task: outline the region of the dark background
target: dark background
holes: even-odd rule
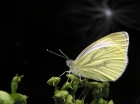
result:
[[[31,1],[17,0],[12,2],[6,1],[0,3],[0,90],[6,91],[10,93],[10,84],[12,79],[17,73],[20,75],[24,75],[19,85],[18,92],[29,96],[28,100],[28,104],[48,104],[46,103],[54,104],[53,98],[52,98],[54,91],[53,87],[47,85],[47,80],[53,76],[59,76],[63,71],[69,70],[66,64],[66,60],[60,57],[54,55],[46,51],[46,49],[50,49],[54,52],[58,53],[60,48],[70,59],[75,59],[80,52],[88,45],[96,40],[113,32],[123,31],[127,31],[129,35],[130,39],[129,52],[128,50],[129,63],[127,68],[124,74],[115,82],[110,82],[110,95],[108,99],[113,99],[115,104],[140,104],[139,100],[140,92],[140,67],[139,69],[140,61],[140,49],[139,51],[140,43],[140,0],[74,0],[49,0]],[[92,96],[89,96],[86,101],[89,102],[92,100]],[[66,79],[64,75],[62,78]],[[66,80],[61,81],[65,82]]]

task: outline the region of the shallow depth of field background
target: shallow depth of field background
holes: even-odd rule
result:
[[[53,76],[58,76],[64,72],[69,69],[66,65],[66,60],[60,57],[54,55],[46,51],[47,48],[54,52],[59,53],[59,48],[71,59],[75,59],[80,52],[87,46],[93,42],[110,33],[121,31],[125,31],[128,32],[130,39],[130,43],[128,52],[129,62],[126,70],[122,76],[115,82],[110,82],[110,94],[108,100],[112,99],[115,104],[140,104],[140,38],[140,0],[43,0],[35,2],[20,0],[15,1],[5,2],[0,3],[0,69],[0,90],[6,91],[10,93],[10,84],[12,79],[17,73],[20,75],[24,75],[19,85],[18,92],[24,94],[28,96],[28,104],[54,104],[53,98],[54,89],[46,84],[47,80]],[[86,101],[88,103],[93,99],[90,93]],[[66,80],[65,74],[60,84],[60,87]]]

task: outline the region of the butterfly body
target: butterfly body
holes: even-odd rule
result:
[[[99,81],[114,81],[118,79],[121,76],[125,69],[128,62],[127,56],[127,52],[129,43],[129,38],[127,33],[125,32],[115,32],[117,33],[113,33],[102,38],[93,43],[83,50],[76,59],[77,60],[67,60],[67,62],[66,62],[70,69],[70,73],[71,72],[76,75],[79,76],[79,75],[83,77]]]

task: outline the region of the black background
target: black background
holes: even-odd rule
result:
[[[71,59],[75,59],[80,52],[88,45],[98,39],[110,33],[120,31],[127,31],[129,35],[130,39],[130,43],[128,53],[129,63],[125,72],[116,82],[110,82],[110,95],[108,99],[112,99],[117,104],[139,104],[138,99],[140,95],[140,71],[139,67],[140,61],[139,62],[140,56],[140,42],[140,8],[140,0],[105,0],[104,3],[107,2],[107,6],[116,10],[122,11],[118,14],[113,14],[113,17],[107,19],[105,15],[103,15],[99,18],[94,18],[101,12],[95,7],[103,7],[103,0],[49,0],[31,1],[17,0],[15,1],[5,1],[0,4],[0,90],[6,91],[10,93],[10,84],[12,79],[17,73],[24,76],[19,84],[18,92],[29,96],[28,100],[28,104],[44,104],[49,103],[54,104],[53,98],[52,98],[54,91],[53,87],[47,85],[47,80],[53,76],[59,76],[63,71],[69,70],[65,63],[67,61],[60,57],[54,55],[46,51],[47,48],[59,54],[59,48]],[[87,103],[92,100],[92,96],[89,95],[86,101]],[[62,82],[65,82],[65,75]],[[125,16],[124,18],[120,18],[121,16]]]

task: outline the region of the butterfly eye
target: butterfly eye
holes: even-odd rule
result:
[[[68,60],[66,60],[66,64],[69,68],[70,64],[70,61]]]

